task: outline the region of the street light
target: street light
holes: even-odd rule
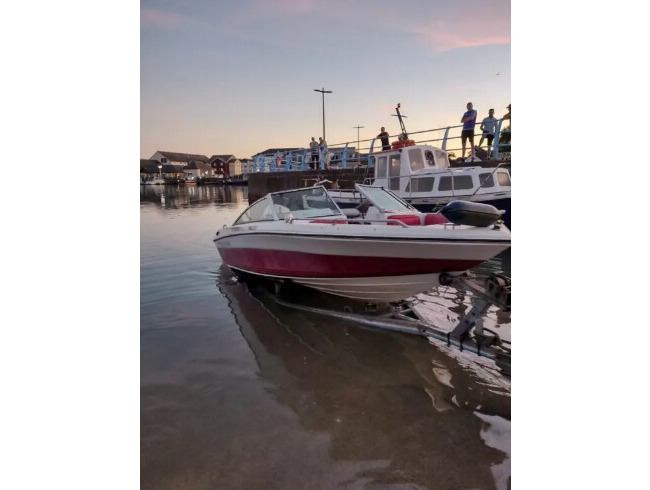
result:
[[[357,127],[357,154],[358,164],[362,163],[361,162],[360,148],[359,130],[360,128],[364,128],[364,126],[355,126],[356,129]]]
[[[162,181],[162,167],[163,167],[162,163],[159,163],[158,165],[160,178]]]
[[[319,92],[322,94],[322,104],[323,124],[323,139],[326,140],[325,133],[325,115],[324,94],[327,93],[332,93],[332,91],[327,91],[324,88],[320,89],[314,89],[314,91]]]

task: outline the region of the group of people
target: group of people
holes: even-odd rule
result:
[[[474,155],[475,150],[474,139],[474,131],[478,115],[477,111],[473,109],[473,103],[467,102],[467,110],[463,115],[460,122],[463,124],[461,135],[462,147],[462,160],[464,160],[466,151],[466,144],[469,139],[471,149],[471,155]],[[484,140],[487,140],[487,151],[488,159],[491,158],[492,145],[495,135],[498,119],[494,117],[494,109],[489,109],[488,117],[484,118],[480,124],[481,136],[478,146],[480,148]],[[319,137],[318,143],[313,136],[310,143],[311,156],[310,169],[316,169],[320,160],[320,155],[327,155],[327,144],[323,137]],[[389,133],[385,131],[385,127],[381,127],[381,131],[375,138],[381,140],[382,150],[390,150]],[[503,117],[504,120],[511,120],[511,103],[507,107],[508,111]],[[408,135],[405,133],[399,136],[399,140],[408,139]]]
[[[316,169],[318,166],[319,160],[320,155],[327,155],[327,144],[324,138],[320,137],[318,142],[315,141],[315,137],[311,138],[310,146],[311,154],[310,169]]]
[[[463,115],[460,122],[464,125],[461,133],[462,149],[462,161],[465,157],[466,147],[466,143],[468,138],[471,146],[471,154],[475,155],[474,142],[474,130],[477,118],[477,111],[473,109],[473,103],[467,102],[467,110]],[[484,118],[480,124],[481,136],[478,146],[480,148],[483,143],[484,139],[487,139],[487,153],[488,159],[491,158],[491,154],[492,144],[494,139],[498,120],[494,116],[494,109],[489,109],[488,117]],[[511,120],[511,103],[507,107],[508,111],[503,117],[504,120]]]
[[[474,155],[474,133],[477,117],[477,111],[473,109],[473,105],[470,101],[467,105],[467,110],[463,115],[460,122],[464,125],[461,133],[462,149],[462,159],[464,160],[465,156],[467,139],[471,146],[471,154]],[[492,145],[495,135],[498,119],[494,117],[494,109],[489,109],[489,116],[483,119],[480,125],[480,129],[482,132],[478,147],[480,148],[484,140],[487,140],[487,151],[488,159],[491,158],[491,153]],[[389,134],[386,132],[385,127],[381,127],[381,131],[375,138],[380,139],[382,144],[382,150],[390,150]],[[503,117],[504,120],[511,120],[511,103],[507,107],[508,111]]]

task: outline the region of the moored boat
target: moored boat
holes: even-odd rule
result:
[[[510,232],[500,221],[500,213],[490,206],[495,219],[488,226],[471,226],[460,222],[454,223],[442,213],[422,213],[384,188],[357,185],[355,190],[363,196],[362,204],[356,209],[341,209],[322,186],[270,193],[247,208],[232,225],[218,231],[214,242],[225,264],[235,271],[257,275],[280,281],[287,280],[332,294],[370,302],[384,302],[399,301],[439,285],[440,274],[459,274],[492,258],[510,246]]]
[[[141,183],[144,185],[163,185],[166,183],[164,179],[160,178],[153,178],[155,179],[144,181]]]
[[[402,138],[392,143],[389,149],[373,152],[371,147],[369,156],[373,163],[373,178],[368,178],[363,182],[383,187],[391,191],[420,210],[426,212],[436,210],[450,202],[459,200],[490,204],[503,212],[503,219],[507,227],[511,228],[511,182],[509,170],[500,164],[493,168],[480,166],[480,160],[476,159],[475,165],[455,168],[451,167],[447,151],[427,144],[418,144],[408,137],[398,104],[396,110],[402,131]],[[352,190],[329,190],[332,197],[343,207],[358,205],[360,196]]]

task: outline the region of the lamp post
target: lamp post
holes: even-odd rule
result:
[[[325,115],[324,94],[327,93],[332,93],[332,91],[327,90],[327,91],[323,88],[321,89],[314,89],[314,91],[319,92],[322,94],[322,104],[323,124],[323,139],[326,140],[325,133]]]
[[[158,166],[159,170],[159,174],[161,181],[162,179],[162,167],[163,167],[162,163],[159,163]]]
[[[359,166],[361,162],[360,151],[360,145],[359,130],[360,128],[364,128],[364,126],[355,126],[354,128],[358,129],[357,130],[357,158]]]

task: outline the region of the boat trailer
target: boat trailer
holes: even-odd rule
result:
[[[345,306],[341,309],[331,309],[290,302],[282,299],[283,283],[276,283],[275,294],[268,294],[280,306],[357,323],[369,327],[417,335],[438,340],[450,346],[493,360],[503,373],[509,376],[511,372],[511,345],[509,340],[502,339],[497,333],[483,326],[482,318],[493,304],[503,311],[510,311],[511,299],[511,282],[508,277],[497,274],[482,277],[466,274],[458,276],[442,273],[439,281],[442,286],[451,286],[457,289],[470,291],[476,298],[469,312],[464,315],[456,326],[451,330],[440,327],[427,320],[419,306],[422,302],[417,296],[397,303],[390,303],[384,312],[378,306],[367,302],[364,313],[354,312],[350,306]],[[428,293],[435,296],[435,290]]]

